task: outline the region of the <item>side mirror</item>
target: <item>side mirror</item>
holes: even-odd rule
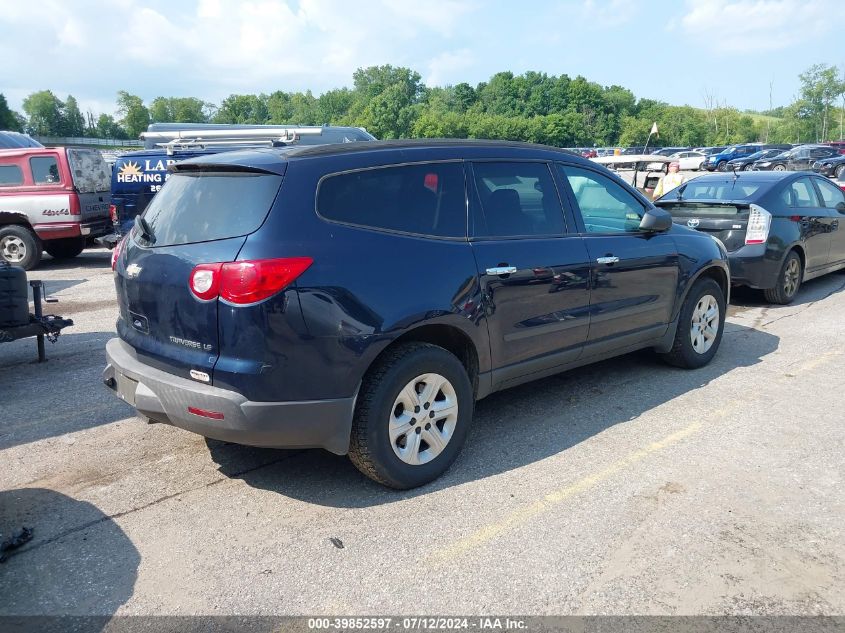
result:
[[[836,206],[837,211],[841,213],[845,213],[845,202],[838,202]]]
[[[662,208],[657,207],[648,209],[643,217],[639,226],[639,231],[650,232],[664,232],[669,230],[672,226],[673,222],[671,214]]]

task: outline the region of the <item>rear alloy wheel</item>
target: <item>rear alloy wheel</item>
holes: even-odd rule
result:
[[[764,290],[764,296],[768,302],[784,305],[791,303],[794,299],[800,287],[803,278],[801,261],[799,256],[793,249],[787,256],[783,264],[775,287]]]
[[[373,480],[393,488],[402,489],[414,488],[432,481],[445,472],[458,456],[464,442],[472,416],[473,394],[470,380],[461,362],[447,350],[427,343],[409,343],[390,350],[364,378],[358,398],[351,436],[349,455],[356,467]]]
[[[86,245],[86,238],[82,237],[66,238],[45,241],[44,246],[44,250],[55,259],[69,259],[78,256],[84,249]]]
[[[786,169],[785,165],[780,164],[776,164],[778,165],[773,166],[772,170],[775,171],[786,171]]]
[[[667,353],[662,354],[665,361],[679,367],[692,369],[704,366],[713,358],[720,344],[724,328],[725,300],[722,290],[718,283],[709,277],[697,281],[690,290],[682,306],[672,349]]]
[[[845,168],[845,164],[836,167],[834,174],[836,179],[845,179]]]
[[[22,267],[26,270],[31,270],[40,262],[42,254],[42,244],[40,239],[27,228],[15,225],[0,227],[0,259],[4,260],[10,264]]]

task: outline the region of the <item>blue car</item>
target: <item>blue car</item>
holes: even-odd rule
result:
[[[792,145],[762,144],[747,144],[732,146],[708,157],[704,163],[702,163],[702,168],[708,171],[726,171],[730,161],[747,157],[760,151],[772,149],[780,149],[785,151],[791,149]]]
[[[433,480],[453,464],[467,435],[475,401],[501,389],[643,348],[655,348],[669,363],[686,368],[702,367],[715,356],[722,334],[730,283],[726,251],[716,239],[673,223],[672,218],[604,167],[559,149],[505,141],[391,141],[219,153],[172,164],[167,181],[112,254],[119,309],[117,337],[108,342],[104,382],[144,417],[221,440],[265,447],[318,447],[349,456],[364,474],[392,488],[411,488]]]

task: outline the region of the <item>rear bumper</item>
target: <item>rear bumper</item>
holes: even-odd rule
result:
[[[758,289],[773,288],[777,283],[777,278],[779,274],[781,264],[780,260],[767,257],[767,249],[765,244],[757,244],[744,246],[735,251],[728,253],[728,257],[732,284],[747,286]]]
[[[323,448],[336,454],[344,454],[348,452],[355,398],[313,401],[253,402],[236,392],[214,387],[173,375],[150,366],[139,360],[133,348],[119,338],[108,340],[106,348],[107,364],[103,372],[104,383],[122,399],[134,406],[141,415],[153,421],[170,424],[207,437],[240,444],[274,448]],[[189,407],[223,415],[220,420],[188,412]]]
[[[110,228],[110,221],[106,219],[83,222],[53,223],[36,224],[32,226],[39,239],[46,240],[80,237],[96,237],[107,234]]]

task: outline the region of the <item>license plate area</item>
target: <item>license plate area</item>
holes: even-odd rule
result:
[[[138,382],[118,372],[116,376],[117,387],[116,392],[119,397],[132,406],[136,404],[135,399]]]

